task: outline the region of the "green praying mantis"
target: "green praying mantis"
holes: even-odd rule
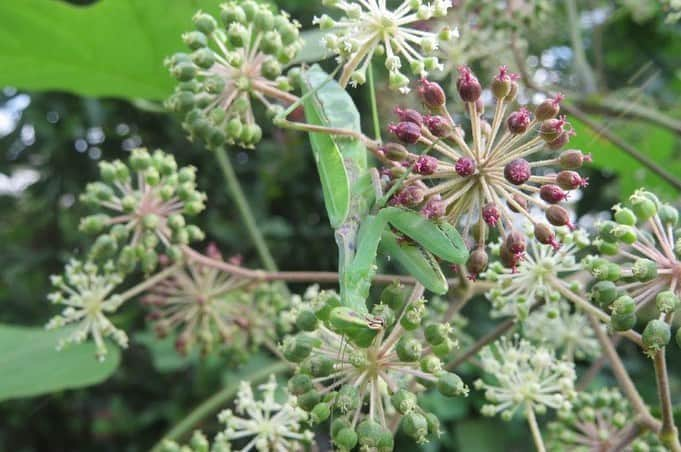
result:
[[[316,65],[300,73],[303,97],[275,117],[275,124],[308,132],[322,186],[326,208],[339,250],[340,300],[330,307],[329,321],[335,329],[359,345],[369,345],[382,326],[381,319],[370,316],[367,302],[372,279],[376,272],[376,262],[379,245],[390,256],[398,262],[427,289],[438,294],[444,294],[449,287],[436,258],[455,264],[464,264],[468,258],[468,250],[457,230],[449,223],[429,220],[414,211],[385,205],[391,194],[410,172],[411,167],[387,194],[383,194],[377,171],[367,167],[367,145],[377,145],[361,133],[359,114],[349,94],[328,74]],[[308,123],[291,122],[285,118],[302,104]],[[402,240],[399,234],[411,240]]]

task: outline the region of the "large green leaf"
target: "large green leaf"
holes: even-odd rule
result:
[[[60,351],[55,350],[58,339],[64,335],[64,330],[47,331],[41,328],[0,325],[0,401],[15,398],[32,396],[96,384],[108,378],[118,367],[120,360],[120,351],[112,346],[104,362],[97,361],[95,357],[95,345],[91,343],[71,345]]]
[[[101,0],[90,6],[75,6],[62,1],[32,0],[0,1],[0,86],[10,85],[21,89],[40,90],[62,90],[90,96],[109,96],[129,98],[164,99],[171,93],[174,84],[163,65],[164,57],[186,48],[180,38],[182,33],[192,28],[191,18],[196,10],[201,9],[217,14],[220,0]]]
[[[591,153],[593,157],[592,165],[598,168],[615,173],[618,177],[620,196],[625,199],[638,188],[645,187],[669,198],[675,198],[679,192],[656,174],[642,165],[637,160],[606,140],[575,118],[570,118],[571,123],[577,133],[570,141],[570,148],[582,149],[586,153]],[[615,121],[610,124],[611,131],[623,138],[641,153],[655,162],[674,175],[681,174],[681,157],[677,151],[678,140],[673,133],[660,127],[626,121]],[[593,190],[588,188],[587,195]]]

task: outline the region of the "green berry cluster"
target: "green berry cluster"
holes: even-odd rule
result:
[[[602,222],[599,226],[599,237],[594,242],[602,256],[611,256],[612,260],[602,257],[591,257],[585,260],[585,266],[598,281],[593,286],[590,294],[592,302],[611,314],[611,328],[616,331],[626,331],[636,326],[638,314],[642,308],[655,305],[658,316],[647,322],[642,334],[643,348],[651,356],[667,345],[671,338],[671,325],[673,317],[680,304],[679,299],[681,288],[681,229],[679,225],[679,212],[674,206],[662,202],[651,192],[640,189],[631,196],[626,206],[619,204],[613,207],[613,220]]]
[[[179,168],[173,156],[158,149],[152,153],[143,148],[133,149],[127,164],[119,160],[100,163],[101,181],[88,184],[81,200],[91,206],[102,209],[106,212],[85,217],[81,220],[80,229],[88,234],[99,234],[90,251],[90,259],[115,259],[119,271],[125,274],[134,270],[138,263],[147,274],[157,267],[159,260],[158,249],[162,248],[171,259],[176,260],[182,257],[181,246],[204,238],[204,233],[197,226],[187,223],[186,218],[197,214],[205,208],[205,195],[197,190],[195,168],[190,166]]]
[[[232,1],[222,4],[219,21],[209,14],[199,11],[193,19],[195,29],[182,36],[191,53],[177,53],[165,60],[171,75],[179,81],[174,93],[166,102],[167,109],[184,114],[183,127],[187,130],[191,138],[203,140],[209,148],[216,148],[226,143],[251,148],[260,141],[263,132],[255,119],[252,101],[261,102],[272,116],[282,110],[278,102],[291,104],[297,98],[288,93],[292,88],[289,77],[283,75],[284,67],[292,62],[302,45],[299,35],[299,24],[283,12],[275,13],[266,5],[249,0],[241,2]]]
[[[231,452],[231,447],[228,441],[217,438],[212,445],[203,433],[197,430],[198,431],[194,431],[188,444],[182,445],[170,440],[166,440],[162,443],[160,451],[163,452]]]
[[[466,395],[469,390],[459,376],[444,369],[442,358],[448,356],[457,345],[452,336],[452,328],[446,323],[425,323],[423,319],[426,313],[425,301],[408,298],[402,286],[392,285],[385,289],[369,314],[363,315],[347,312],[334,292],[321,292],[316,300],[298,310],[296,324],[301,331],[297,335],[286,337],[282,347],[284,356],[299,366],[297,372],[289,381],[289,391],[298,397],[298,405],[309,412],[314,423],[322,423],[331,417],[331,438],[337,449],[348,451],[359,445],[362,450],[391,451],[394,445],[393,435],[388,426],[392,415],[401,418],[402,431],[419,443],[426,443],[430,434],[439,434],[439,421],[435,415],[424,410],[419,404],[414,389],[436,388],[444,395],[450,397]],[[352,323],[356,329],[348,327]],[[365,332],[373,331],[373,336]]]
[[[573,399],[571,409],[559,410],[557,414],[557,420],[548,424],[548,438],[547,445],[549,450],[557,452],[588,452],[598,450],[610,450],[628,434],[628,429],[635,421],[635,417],[627,401],[617,389],[604,388],[594,392],[581,392]],[[655,434],[651,433],[644,433],[634,440],[627,450],[635,452],[661,452],[665,450],[660,444]]]

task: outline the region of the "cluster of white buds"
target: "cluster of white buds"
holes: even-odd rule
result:
[[[642,189],[637,191],[630,197],[628,206],[614,205],[614,221],[605,221],[599,225],[599,238],[596,242],[601,255],[612,256],[612,260],[601,257],[589,257],[584,263],[598,281],[591,289],[591,298],[593,302],[611,313],[611,327],[617,331],[627,331],[636,325],[638,311],[654,303],[659,315],[647,323],[642,335],[644,349],[651,355],[666,346],[671,338],[671,326],[675,312],[680,305],[681,287],[681,231],[677,228],[679,224],[679,212],[674,206],[663,203],[652,193]],[[677,333],[677,340],[681,338]]]
[[[180,445],[174,441],[165,439],[161,445],[160,452],[233,452],[229,442],[222,440],[216,440],[211,444],[204,434],[198,430],[193,432],[193,433],[188,444],[184,445]]]
[[[509,269],[504,261],[507,256],[503,252],[503,243],[498,243],[492,247],[492,254],[500,258],[489,265],[489,269],[483,274],[485,279],[496,282],[496,286],[485,295],[493,304],[491,315],[495,317],[512,316],[519,320],[526,319],[531,308],[540,302],[550,303],[559,300],[561,296],[555,283],[582,269],[576,258],[577,253],[589,245],[589,240],[585,233],[578,231],[569,231],[565,228],[560,228],[555,231],[562,244],[560,248],[542,244],[533,240],[529,240],[524,254],[516,268]],[[530,228],[525,234],[530,238],[534,235]],[[579,285],[576,281],[572,286]]]
[[[524,337],[536,343],[544,345],[561,354],[562,359],[570,361],[577,359],[583,360],[593,358],[600,354],[600,346],[588,319],[583,313],[571,309],[572,304],[562,301],[556,303],[543,306],[532,312],[522,324],[522,333]]]
[[[104,266],[104,271],[100,272],[98,266],[90,262],[84,262],[73,260],[66,265],[63,276],[52,275],[51,281],[56,290],[49,294],[48,298],[52,303],[64,306],[61,314],[55,316],[47,323],[46,328],[53,329],[60,328],[75,324],[66,337],[60,340],[58,349],[69,343],[81,343],[91,336],[96,345],[96,352],[98,360],[104,360],[107,350],[104,339],[110,337],[122,348],[126,348],[128,344],[128,338],[125,332],[119,329],[106,317],[115,312],[126,299],[123,295],[111,295],[115,288],[122,282],[123,278],[119,273],[115,272],[113,263],[109,262]]]
[[[557,420],[548,424],[548,444],[549,450],[557,452],[585,452],[615,450],[624,450],[634,452],[663,452],[667,450],[660,443],[656,435],[651,432],[642,433],[624,449],[613,449],[619,446],[621,441],[627,441],[631,428],[639,430],[635,423],[635,416],[628,402],[617,389],[604,388],[594,392],[581,392],[573,399],[571,409],[557,411]]]
[[[482,86],[468,67],[460,67],[457,85],[458,92],[469,113],[472,139],[467,142],[462,127],[454,121],[446,106],[446,95],[438,83],[423,79],[419,81],[419,95],[429,114],[407,109],[395,109],[400,121],[389,126],[389,130],[403,143],[389,143],[382,148],[386,189],[398,181],[403,184],[390,200],[392,204],[420,210],[428,218],[445,220],[462,228],[464,236],[475,239],[467,267],[473,278],[485,270],[488,260],[485,246],[490,228],[496,228],[504,239],[502,250],[502,262],[509,268],[516,268],[526,248],[525,235],[514,230],[514,214],[521,215],[534,226],[534,237],[539,243],[559,246],[552,226],[574,228],[568,211],[559,204],[567,199],[570,191],[584,187],[588,182],[575,171],[591,158],[578,150],[560,150],[574,133],[564,116],[558,116],[562,95],[545,100],[531,112],[525,106],[507,114],[508,107],[516,98],[519,87],[514,76],[503,66],[491,83],[491,90],[497,101],[491,123],[484,118],[484,107],[481,100]],[[548,223],[536,219],[530,212],[532,206],[542,210]],[[420,150],[416,153],[409,151],[405,145],[416,145]],[[549,158],[541,160],[535,158],[548,152]],[[556,166],[563,168],[558,173],[548,170]]]
[[[242,381],[236,398],[234,411],[228,409],[221,412],[217,418],[226,426],[224,430],[216,435],[215,441],[222,444],[239,441],[245,443],[239,450],[243,452],[254,450],[263,452],[268,451],[275,451],[280,452],[305,450],[304,444],[310,443],[314,436],[313,432],[305,428],[305,424],[308,419],[308,414],[296,406],[296,397],[287,393],[285,403],[278,402],[274,396],[278,386],[275,377],[271,375],[268,382],[259,386],[262,393],[260,398],[256,398],[249,382]]]
[[[151,309],[147,319],[153,324],[154,330],[160,338],[177,331],[175,346],[178,353],[185,355],[195,346],[199,347],[202,354],[209,354],[216,346],[229,348],[231,354],[235,354],[248,348],[255,335],[273,335],[271,320],[263,316],[257,310],[258,305],[254,301],[253,286],[257,283],[190,260],[157,284],[142,298],[142,302]],[[206,254],[213,259],[221,259],[221,255],[216,246],[210,245]]]
[[[157,267],[159,260],[157,249],[162,246],[166,254],[175,261],[182,257],[180,246],[204,238],[204,233],[195,225],[187,224],[186,217],[196,215],[205,208],[205,195],[196,189],[195,168],[190,166],[178,168],[174,157],[159,150],[150,153],[144,148],[132,150],[128,165],[118,160],[100,163],[100,172],[102,181],[88,184],[81,200],[90,205],[108,211],[83,218],[79,227],[86,233],[99,234],[90,252],[91,257],[98,260],[116,257],[117,269],[124,274],[133,271],[138,263],[147,274]]]
[[[302,46],[302,41],[299,37],[300,24],[290,19],[286,12],[274,13],[269,6],[250,0],[242,2],[231,1],[221,5],[220,24],[211,15],[198,11],[193,20],[196,30],[183,34],[183,40],[193,53],[178,53],[167,59],[166,64],[172,74],[179,82],[167,105],[169,109],[185,114],[183,125],[192,138],[200,138],[212,149],[228,143],[251,148],[261,140],[262,131],[255,118],[252,101],[256,101],[263,104],[270,114],[274,115],[282,109],[281,104],[292,104],[298,99],[287,92],[293,89],[289,77],[283,75],[283,68],[292,61]]]
[[[481,379],[475,382],[476,389],[485,391],[485,397],[489,403],[482,407],[482,414],[492,416],[500,413],[503,420],[510,420],[518,410],[530,410],[541,415],[548,408],[557,410],[570,408],[570,401],[574,395],[575,368],[573,363],[557,359],[552,351],[542,346],[535,346],[523,339],[502,337],[499,341],[485,348],[480,354],[482,368],[491,378],[488,383]]]
[[[468,389],[459,376],[445,370],[441,358],[449,355],[456,345],[452,337],[452,329],[448,324],[434,322],[423,325],[423,318],[426,312],[425,301],[413,295],[408,297],[401,287],[392,285],[385,289],[381,296],[381,303],[375,305],[365,323],[378,331],[374,338],[366,341],[339,334],[335,329],[336,322],[331,311],[341,303],[335,293],[321,292],[318,297],[308,308],[299,310],[297,324],[301,332],[284,340],[283,351],[286,358],[299,364],[299,371],[289,381],[289,390],[298,396],[298,406],[310,411],[313,422],[320,423],[332,417],[331,439],[338,450],[349,451],[358,446],[363,450],[391,451],[394,446],[394,436],[389,426],[392,418],[401,419],[402,431],[418,443],[426,443],[430,434],[439,435],[439,419],[432,413],[427,412],[420,406],[415,392],[435,386],[441,394],[450,397],[467,395]]]
[[[336,55],[339,63],[344,63],[343,71],[340,77],[340,83],[343,87],[349,82],[354,86],[364,84],[367,78],[367,69],[375,54],[385,55],[385,66],[389,73],[389,87],[404,93],[408,92],[409,78],[403,73],[403,59],[408,63],[411,73],[417,76],[426,76],[428,72],[441,69],[436,53],[440,41],[446,41],[457,35],[457,31],[444,27],[436,33],[422,29],[416,24],[434,18],[443,18],[452,2],[445,0],[433,0],[429,3],[421,0],[405,0],[394,10],[388,8],[386,0],[323,0],[323,4],[342,10],[345,15],[337,21],[326,15],[314,18],[314,23],[319,25],[321,29],[329,32],[323,39],[325,46]]]

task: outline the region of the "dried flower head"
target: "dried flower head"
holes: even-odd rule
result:
[[[560,302],[552,305],[545,305],[532,312],[522,324],[522,333],[524,337],[536,343],[542,344],[561,354],[562,359],[570,361],[577,359],[583,360],[595,357],[600,354],[600,347],[590,323],[583,313],[571,310],[572,305],[566,302]]]
[[[389,72],[389,82],[391,89],[398,89],[403,92],[408,92],[409,78],[403,73],[402,64],[405,59],[412,73],[418,76],[425,76],[428,72],[440,68],[439,60],[435,55],[440,41],[450,39],[452,34],[458,34],[445,27],[437,33],[416,28],[414,23],[445,16],[451,4],[448,0],[434,0],[427,2],[420,0],[405,0],[394,10],[388,9],[386,0],[323,0],[324,4],[343,10],[344,16],[337,21],[326,15],[314,19],[314,23],[319,25],[321,29],[330,31],[323,40],[326,47],[337,56],[339,63],[344,63],[343,71],[340,78],[340,83],[343,87],[349,82],[354,86],[362,84],[366,81],[366,71],[376,53],[385,54],[385,66]]]
[[[66,265],[63,276],[52,275],[51,282],[56,290],[48,295],[49,302],[64,306],[62,312],[51,319],[46,325],[47,329],[65,328],[73,323],[73,327],[66,337],[60,340],[58,347],[60,349],[69,343],[83,343],[89,336],[95,341],[97,358],[101,361],[105,358],[107,351],[104,339],[110,337],[122,348],[127,348],[128,338],[125,332],[119,329],[106,317],[115,312],[127,298],[119,295],[112,295],[113,290],[124,280],[120,274],[113,270],[113,264],[109,263],[101,273],[96,265],[90,262],[84,262],[73,260]]]
[[[260,398],[256,399],[249,382],[242,381],[236,398],[235,411],[228,409],[221,412],[218,417],[221,422],[225,424],[226,428],[216,436],[216,442],[227,443],[237,441],[249,441],[240,450],[246,452],[252,450],[263,451],[295,451],[304,450],[303,443],[309,443],[315,435],[304,427],[309,415],[303,410],[296,407],[296,397],[288,394],[285,403],[280,403],[274,398],[277,387],[275,376],[271,375],[268,382],[259,386],[262,393]]]
[[[282,75],[283,67],[292,61],[303,44],[299,36],[300,23],[290,19],[286,13],[273,13],[269,6],[250,0],[242,2],[229,1],[221,5],[220,18],[222,25],[210,15],[199,11],[194,17],[195,30],[184,34],[183,39],[193,53],[178,53],[167,59],[166,64],[172,74],[179,82],[167,105],[171,110],[185,114],[183,125],[192,138],[201,138],[211,149],[227,143],[251,148],[261,140],[262,132],[256,120],[252,105],[253,101],[261,102],[272,114],[281,110],[280,103],[290,104],[296,101],[296,97],[288,93],[292,89],[289,77]]]
[[[174,157],[159,150],[150,153],[145,149],[133,149],[128,165],[118,160],[100,163],[101,182],[90,183],[81,197],[81,201],[109,212],[92,215],[82,219],[80,227],[84,232],[100,234],[90,251],[93,258],[110,258],[117,254],[117,269],[123,273],[131,272],[139,261],[144,272],[151,272],[158,264],[157,249],[160,245],[171,258],[178,259],[182,256],[177,245],[185,245],[191,241],[203,239],[204,233],[196,226],[186,224],[186,217],[196,215],[205,208],[205,195],[196,190],[195,168],[190,166],[178,169]]]
[[[408,297],[398,288],[388,287],[381,297],[382,303],[375,305],[370,316],[365,319],[339,316],[339,301],[337,295],[326,292],[320,294],[321,299],[308,308],[299,311],[297,323],[303,332],[284,341],[284,354],[289,360],[300,363],[299,371],[289,382],[290,391],[298,396],[298,403],[303,408],[310,411],[314,422],[324,422],[333,412],[332,441],[339,450],[351,450],[358,444],[363,449],[393,450],[393,435],[389,427],[390,417],[399,416],[403,431],[419,443],[427,442],[428,435],[439,432],[437,418],[420,408],[412,383],[419,383],[416,387],[435,386],[446,396],[466,395],[469,389],[457,375],[444,370],[440,357],[446,356],[456,347],[450,325],[441,323],[421,324],[426,308],[423,300],[413,296]],[[359,344],[334,330],[339,324],[349,322],[375,329],[379,332],[372,340]],[[320,385],[324,388],[319,391],[315,385]]]
[[[493,254],[499,257],[483,275],[487,279],[496,282],[496,287],[487,292],[487,297],[493,304],[492,316],[498,317],[505,316],[512,316],[520,320],[526,319],[530,309],[539,301],[554,302],[560,299],[560,293],[556,287],[556,282],[580,270],[581,266],[576,260],[576,255],[580,250],[589,245],[588,237],[580,231],[569,232],[564,228],[558,228],[557,233],[563,245],[557,249],[550,245],[545,245],[533,240],[529,240],[524,254],[515,268],[509,269],[503,260],[506,256],[501,251],[504,246],[501,242],[492,247]],[[531,237],[533,232],[526,233]]]
[[[483,406],[482,414],[492,416],[500,413],[503,419],[510,420],[519,409],[532,410],[540,414],[550,408],[558,410],[570,408],[570,400],[574,394],[575,371],[573,363],[556,359],[552,351],[542,346],[535,346],[523,339],[502,337],[499,341],[483,349],[480,355],[483,371],[492,377],[488,383],[480,379],[475,382],[476,389],[485,391],[485,397],[489,403]]]
[[[630,435],[630,429],[635,427],[635,416],[627,401],[617,389],[609,388],[604,388],[594,392],[579,392],[573,400],[571,409],[557,411],[557,420],[548,424],[548,438],[547,445],[551,451],[560,452],[587,452],[611,450]],[[662,452],[667,449],[662,446],[654,433],[648,432],[639,436],[624,449],[616,449],[629,452],[638,451]]]
[[[675,207],[661,202],[653,193],[640,189],[630,197],[628,206],[617,204],[614,208],[614,221],[607,221],[599,224],[599,239],[595,242],[601,254],[613,256],[613,261],[600,257],[590,257],[583,262],[599,282],[592,288],[591,299],[602,308],[611,311],[611,326],[618,331],[628,330],[636,324],[636,312],[654,302],[660,316],[648,323],[643,334],[643,346],[649,352],[654,352],[665,346],[669,341],[671,334],[669,327],[681,296],[681,235],[676,228],[679,222],[679,212]]]
[[[517,213],[525,217],[535,227],[535,237],[540,243],[558,246],[552,227],[529,214],[531,206],[543,210],[547,220],[553,227],[566,226],[573,228],[568,211],[559,204],[568,198],[569,191],[585,186],[587,182],[576,171],[588,157],[576,150],[557,151],[568,142],[573,132],[564,116],[557,117],[561,96],[543,101],[532,113],[524,107],[507,114],[508,105],[515,99],[518,89],[515,76],[503,66],[490,85],[496,99],[496,105],[491,124],[482,117],[483,107],[480,98],[482,86],[469,68],[461,66],[457,89],[470,115],[472,140],[466,141],[463,130],[447,110],[444,92],[437,83],[423,79],[419,83],[420,98],[432,114],[423,116],[420,123],[401,113],[399,122],[388,127],[400,141],[419,145],[421,150],[417,154],[408,152],[404,158],[389,162],[390,172],[399,175],[410,169],[403,188],[395,193],[393,203],[421,209],[433,202],[441,204],[442,219],[461,226],[465,236],[474,235],[477,249],[484,253],[489,228],[497,228],[505,241],[516,240],[504,261],[508,267],[514,267],[520,259],[524,245],[521,239],[515,240],[513,216]],[[433,160],[427,171],[421,171],[414,163],[426,155]],[[410,205],[406,203],[405,191],[418,192],[418,199]],[[484,270],[484,265],[468,265],[473,277]],[[531,160],[543,151],[553,154],[549,159]],[[559,166],[564,169],[557,173],[548,172],[543,168]]]

